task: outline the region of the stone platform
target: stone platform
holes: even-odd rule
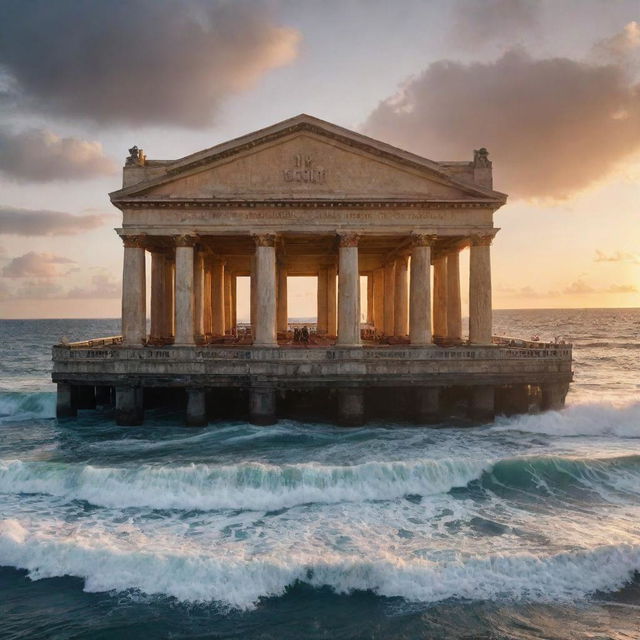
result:
[[[119,337],[53,346],[53,381],[58,384],[58,416],[75,415],[78,408],[94,408],[96,404],[113,405],[118,425],[142,424],[144,409],[170,397],[185,407],[187,425],[204,425],[210,420],[227,416],[233,405],[233,415],[249,418],[254,424],[271,424],[281,417],[304,419],[324,419],[346,425],[363,424],[366,420],[389,417],[427,422],[436,421],[464,409],[472,419],[491,419],[496,412],[512,413],[561,408],[572,377],[572,345],[545,344],[495,338],[492,345],[427,346],[381,345],[352,348],[333,346],[291,347],[223,346],[195,346],[137,347],[123,346]]]

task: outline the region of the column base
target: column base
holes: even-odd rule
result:
[[[469,412],[471,417],[476,420],[487,421],[493,420],[495,416],[495,388],[492,386],[478,386],[476,387],[471,387],[470,391]]]
[[[186,425],[189,426],[200,427],[208,424],[206,409],[206,394],[204,389],[187,389],[186,421]]]
[[[74,388],[72,385],[65,383],[57,383],[56,417],[58,418],[77,417],[77,407]]]
[[[360,388],[338,388],[338,422],[339,426],[352,427],[362,426],[365,422],[364,401],[364,389]]]
[[[255,387],[250,390],[250,423],[259,426],[268,426],[277,423],[276,412],[276,392],[274,388],[270,387]]]
[[[569,387],[568,383],[552,383],[542,385],[542,409],[546,411],[549,410],[553,410],[557,411],[564,408],[566,395]]]
[[[440,421],[440,388],[436,387],[418,387],[415,391],[415,418],[418,423],[434,423]]]
[[[115,417],[117,426],[138,426],[143,424],[144,419],[143,396],[143,391],[142,387],[138,387],[118,386],[115,391],[116,400],[115,407]]]

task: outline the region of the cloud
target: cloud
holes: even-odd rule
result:
[[[63,290],[61,286],[53,282],[49,279],[43,279],[39,280],[29,280],[24,282],[14,291],[9,295],[13,299],[25,299],[32,300],[51,299],[60,297]]]
[[[578,278],[563,289],[561,290],[554,290],[540,291],[530,286],[519,287],[503,286],[497,286],[495,289],[497,296],[503,298],[514,298],[545,299],[576,295],[605,294],[622,294],[639,293],[638,289],[632,285],[611,285],[607,287],[598,288],[589,284],[582,278]]]
[[[619,294],[638,293],[638,289],[632,285],[613,285],[603,288],[596,288],[588,284],[583,279],[578,279],[565,288],[562,293],[570,295],[583,294]]]
[[[15,278],[32,277],[43,278],[52,278],[61,275],[57,265],[66,264],[74,264],[74,261],[64,257],[49,253],[37,253],[32,251],[11,260],[3,267],[2,274],[4,277]]]
[[[96,299],[121,298],[121,287],[120,283],[107,274],[97,274],[92,277],[91,286],[86,288],[79,287],[73,288],[67,292],[66,297],[74,299]]]
[[[627,263],[640,265],[640,254],[633,254],[635,253],[617,251],[612,254],[607,254],[599,250],[596,250],[594,261],[599,262]]]
[[[608,38],[601,40],[594,45],[593,50],[593,55],[611,60],[615,62],[624,61],[627,57],[640,49],[640,24],[636,21],[631,21],[619,32]]]
[[[570,295],[581,294],[587,294],[596,293],[596,289],[589,285],[581,279],[578,279],[570,284],[564,289],[562,293]]]
[[[457,45],[469,49],[475,49],[480,45],[496,41],[510,40],[518,36],[521,32],[533,29],[538,26],[539,10],[539,3],[534,0],[485,0],[481,2],[474,0],[459,0],[454,4],[453,17],[453,23],[450,35],[453,42]]]
[[[431,158],[455,160],[471,158],[473,148],[487,147],[494,161],[495,187],[521,198],[565,198],[604,177],[629,155],[640,150],[640,88],[632,83],[622,67],[614,65],[601,66],[564,58],[534,59],[521,50],[510,50],[493,62],[466,64],[444,60],[433,63],[419,75],[409,80],[398,94],[384,101],[370,114],[363,127],[366,133]]]
[[[56,180],[67,180],[84,179],[113,174],[116,170],[116,164],[105,155],[100,143],[71,137],[63,138],[46,129],[32,129],[16,133],[0,127],[0,171],[9,177],[20,180],[44,182]]]
[[[231,2],[223,0],[135,0],[88,1],[66,0],[4,0],[0,30],[0,66],[5,73],[5,98],[21,108],[66,118],[86,118],[100,123],[145,125],[170,124],[196,127],[210,124],[221,101],[229,95],[247,89],[269,70],[288,63],[295,58],[300,35],[296,30],[274,24],[268,4],[242,0]]]
[[[0,234],[11,234],[25,236],[41,236],[74,235],[97,228],[105,223],[110,218],[106,214],[72,215],[67,213],[47,210],[32,210],[0,205]]]
[[[619,294],[634,293],[639,293],[638,289],[632,285],[612,285],[603,291],[606,293],[615,293]]]

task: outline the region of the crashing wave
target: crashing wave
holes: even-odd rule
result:
[[[389,554],[379,561],[352,556],[346,558],[328,554],[320,558],[294,552],[276,556],[265,554],[248,558],[219,553],[213,548],[205,554],[186,550],[179,551],[140,547],[123,547],[118,540],[58,538],[42,533],[31,533],[24,524],[16,520],[0,521],[0,563],[28,570],[32,579],[69,575],[84,578],[86,590],[91,592],[139,590],[144,593],[169,595],[185,601],[203,602],[214,601],[238,608],[253,608],[262,598],[282,595],[289,586],[301,581],[316,587],[328,586],[340,593],[368,590],[382,596],[403,598],[417,602],[435,602],[451,598],[540,601],[544,602],[577,601],[595,592],[617,590],[629,582],[640,567],[640,546],[624,544],[566,551],[545,555],[532,553],[498,554],[482,556],[457,552],[445,562],[414,558],[410,560],[396,558]]]
[[[47,392],[4,392],[0,394],[0,424],[16,421],[20,421],[32,419],[47,419],[55,417],[55,408],[56,402],[55,393]]]
[[[447,492],[455,487],[464,487],[491,466],[487,461],[471,459],[427,459],[405,462],[371,462],[348,466],[333,466],[305,463],[278,466],[254,462],[223,466],[200,464],[181,466],[140,465],[133,467],[100,467],[75,463],[28,461],[0,461],[0,493],[42,493],[70,499],[78,499],[106,507],[147,507],[159,509],[226,509],[271,510],[314,502],[329,503],[392,499],[408,494],[432,495]]]

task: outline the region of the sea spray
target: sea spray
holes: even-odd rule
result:
[[[0,425],[11,422],[19,422],[36,419],[49,419],[55,417],[55,410],[56,402],[55,393],[49,392],[17,392],[0,392]]]
[[[568,407],[561,411],[552,411],[533,415],[527,414],[508,418],[498,417],[492,431],[520,431],[558,436],[611,436],[631,438],[640,438],[640,403],[634,402],[621,406],[615,406],[611,404],[586,404]]]

